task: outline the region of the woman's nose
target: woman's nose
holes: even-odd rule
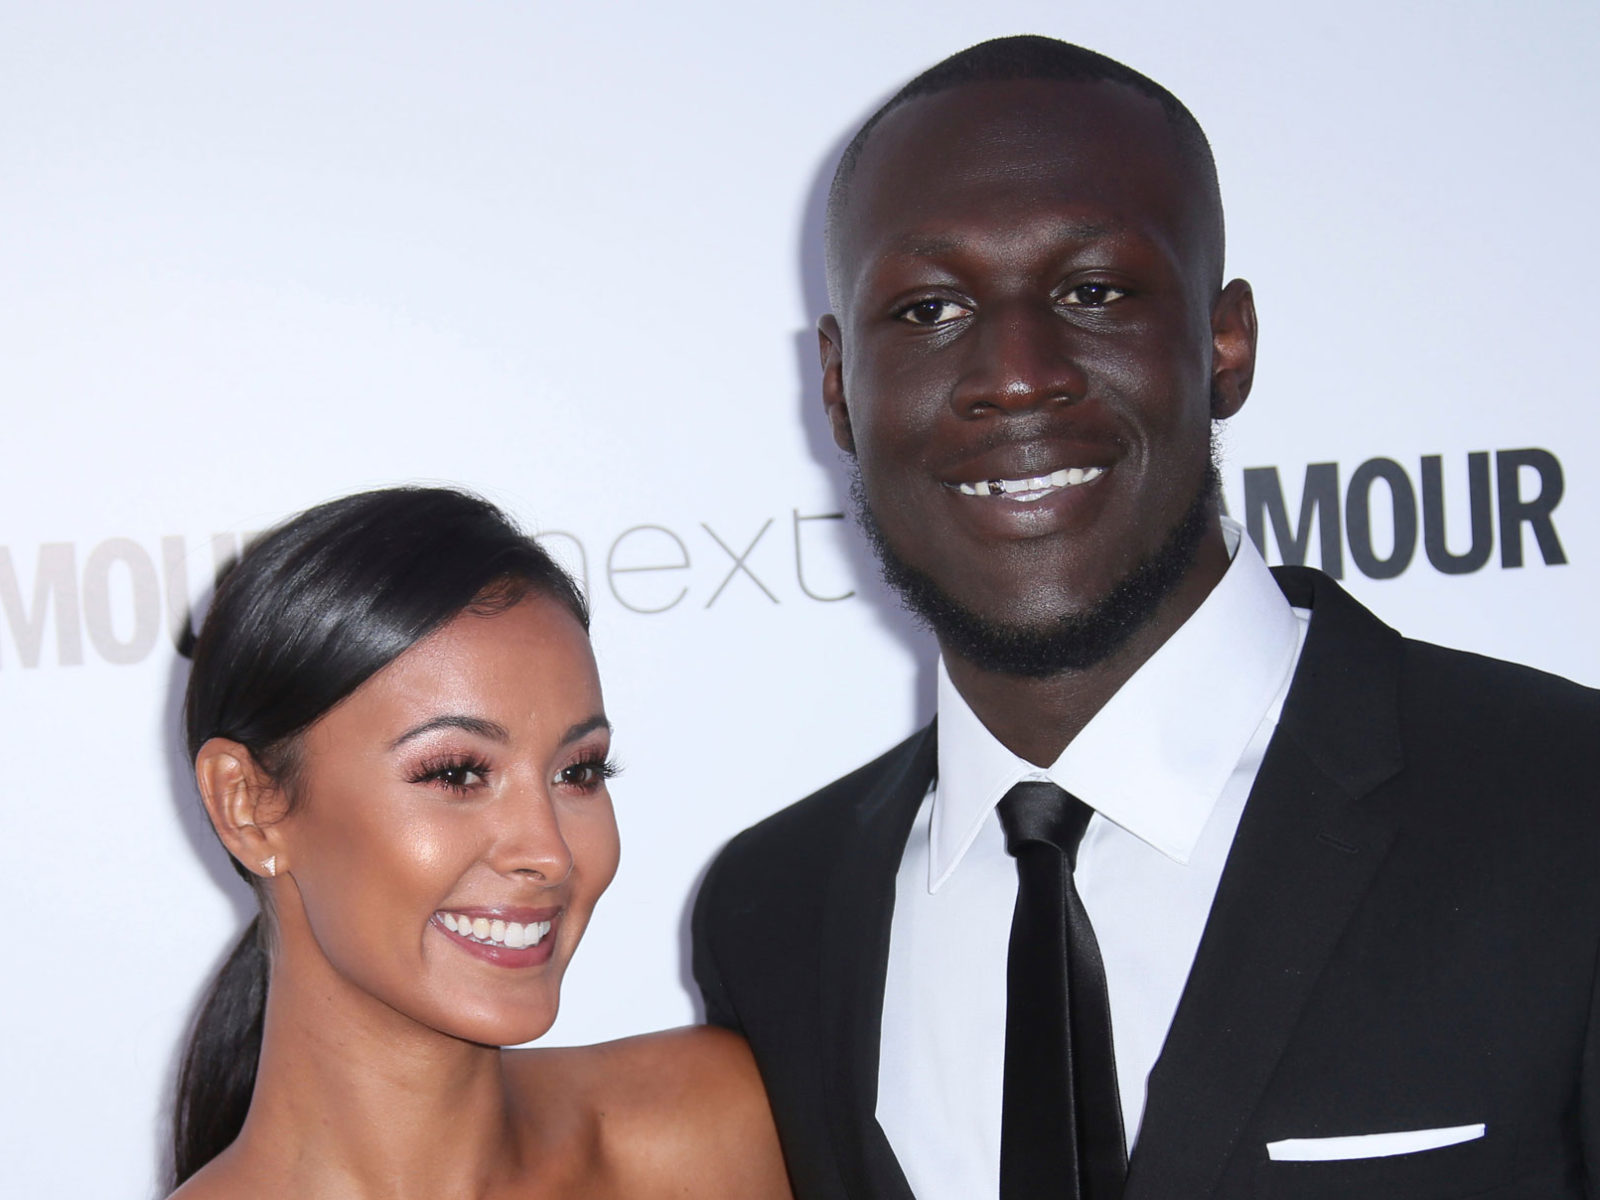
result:
[[[573,858],[562,831],[558,814],[547,792],[542,788],[524,787],[499,797],[499,829],[492,863],[501,874],[532,877],[544,886],[556,886],[564,882],[572,870]]]

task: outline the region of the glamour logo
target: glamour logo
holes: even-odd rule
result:
[[[1365,460],[1350,473],[1341,495],[1339,463],[1323,462],[1306,465],[1298,513],[1292,526],[1278,466],[1243,470],[1244,524],[1258,548],[1267,555],[1269,530],[1283,563],[1306,564],[1315,522],[1321,568],[1336,578],[1343,577],[1345,548],[1359,572],[1372,579],[1390,579],[1409,569],[1415,557],[1419,533],[1427,563],[1445,575],[1476,573],[1490,562],[1498,539],[1501,568],[1524,567],[1528,533],[1546,566],[1567,562],[1552,516],[1564,493],[1564,475],[1559,459],[1546,449],[1528,448],[1493,452],[1475,452],[1466,455],[1467,512],[1447,511],[1444,460],[1440,454],[1420,458],[1420,487],[1400,462],[1383,456]]]
[[[153,651],[164,629],[176,649],[186,654],[194,638],[191,622],[190,551],[185,537],[167,536],[154,555],[133,538],[117,537],[98,542],[79,562],[78,548],[73,543],[48,543],[39,547],[32,568],[31,587],[27,587],[11,548],[0,545],[0,620],[5,625],[15,658],[7,656],[5,642],[0,640],[0,669],[20,665],[29,669],[41,665],[47,641],[53,641],[55,662],[64,666],[82,665],[87,648],[106,663],[123,664],[139,663]],[[238,553],[239,537],[224,533],[210,537],[213,572],[228,562]]]
[[[169,535],[153,551],[130,537],[115,537],[96,543],[84,555],[73,542],[46,543],[30,556],[13,547],[0,548],[0,669],[82,665],[90,655],[111,664],[137,664],[150,656],[164,635],[178,653],[188,655],[194,638],[194,605],[215,576],[237,554],[241,539],[232,533],[210,537],[210,572],[195,566],[189,540]],[[783,516],[744,520],[742,527],[724,519],[678,530],[659,524],[637,524],[604,539],[585,539],[571,532],[549,531],[540,539],[575,575],[596,604],[614,601],[630,614],[657,615],[689,602],[702,609],[795,600],[827,603],[853,597],[852,574],[839,537],[846,527],[842,513],[806,514],[795,508]]]

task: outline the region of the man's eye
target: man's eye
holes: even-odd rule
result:
[[[970,310],[952,301],[941,299],[927,299],[915,303],[900,311],[897,315],[900,319],[912,324],[926,326],[938,325],[950,322],[968,314]]]
[[[1127,293],[1123,290],[1107,284],[1099,283],[1086,283],[1073,288],[1062,297],[1062,303],[1069,306],[1097,308],[1125,297]]]

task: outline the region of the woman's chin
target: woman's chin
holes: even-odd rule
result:
[[[537,1012],[487,1013],[475,1014],[472,1018],[451,1022],[439,1031],[462,1040],[492,1047],[514,1047],[538,1040],[547,1034],[554,1025],[556,1013],[552,1008],[543,1007]]]

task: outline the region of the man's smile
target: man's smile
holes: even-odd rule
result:
[[[964,495],[976,497],[1001,497],[1020,502],[1033,502],[1063,488],[1073,487],[1092,482],[1104,474],[1104,468],[1092,466],[1085,468],[1075,467],[1058,469],[1050,473],[1019,479],[990,479],[973,482],[960,482],[946,485]]]
[[[1061,533],[1085,534],[1099,519],[1112,499],[1115,470],[1127,455],[1122,440],[1108,432],[1086,437],[1079,430],[1070,435],[1008,439],[954,455],[932,475],[950,508],[946,516],[988,546]],[[935,519],[932,509],[923,509],[923,520]]]

